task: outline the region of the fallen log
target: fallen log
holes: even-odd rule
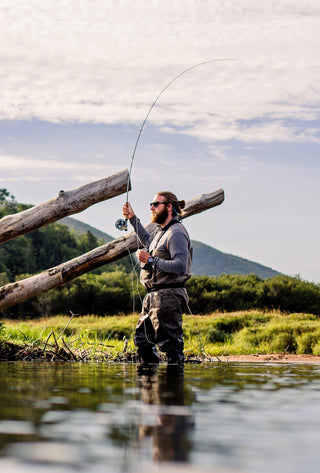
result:
[[[43,203],[21,212],[3,217],[0,221],[0,244],[8,241],[20,235],[28,233],[36,229],[61,219],[66,216],[81,212],[90,206],[97,203],[125,193],[130,187],[129,173],[127,169],[110,176],[87,184],[70,191],[60,191],[59,195]]]
[[[137,250],[141,245],[135,233],[133,232],[126,236],[112,241],[96,248],[91,251],[62,264],[25,279],[3,286],[0,290],[0,311],[22,302],[27,299],[69,282],[83,274],[101,266],[118,260]],[[211,193],[201,195],[187,201],[182,217],[185,218],[221,204],[224,199],[224,191],[220,189]],[[157,225],[151,222],[145,226],[149,232],[155,231]]]

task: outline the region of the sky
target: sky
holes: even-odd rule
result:
[[[36,205],[51,199],[62,189],[69,190],[129,168],[140,127],[147,116],[132,164],[130,201],[137,215],[146,223],[150,220],[149,204],[157,191],[170,190],[184,200],[223,188],[226,195],[222,205],[184,220],[191,238],[209,245],[221,251],[263,264],[285,274],[320,283],[319,220],[320,134],[320,5],[318,0],[267,0],[260,2],[253,0],[183,0],[159,0],[0,0],[0,188],[6,188],[20,202]],[[74,217],[115,237],[122,236],[113,223],[122,216],[121,208],[127,196],[123,195],[91,207]]]

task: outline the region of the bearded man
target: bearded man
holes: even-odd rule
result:
[[[185,205],[185,201],[178,201],[176,196],[170,192],[159,192],[154,197],[150,205],[152,222],[158,223],[158,230],[151,234],[143,227],[129,203],[123,205],[123,216],[129,220],[145,250],[137,250],[137,257],[141,266],[140,280],[146,289],[147,293],[143,301],[142,311],[136,327],[135,337],[134,341],[139,355],[146,364],[157,364],[159,360],[157,345],[161,351],[166,353],[169,364],[180,364],[184,363],[183,344],[182,314],[188,306],[188,298],[185,283],[191,275],[192,249],[189,236],[185,228],[180,222],[179,218]]]

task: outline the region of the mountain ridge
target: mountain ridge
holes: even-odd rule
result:
[[[222,274],[241,274],[241,275],[253,273],[264,279],[270,278],[282,274],[271,268],[256,262],[234,255],[222,252],[208,245],[192,239],[193,255],[192,273],[195,275],[218,276]],[[71,217],[66,217],[58,221],[58,223],[65,224],[77,234],[82,234],[89,231],[99,239],[106,243],[115,239],[115,238],[100,230],[85,223]]]

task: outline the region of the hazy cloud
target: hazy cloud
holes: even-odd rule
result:
[[[71,121],[113,124],[118,123],[140,123],[159,92],[171,79],[188,67],[210,59],[233,58],[237,61],[211,63],[195,69],[177,80],[163,95],[148,119],[155,124],[187,133],[206,141],[237,139],[247,142],[258,140],[270,141],[275,140],[288,141],[319,140],[319,124],[311,123],[319,119],[320,94],[318,88],[320,65],[318,50],[320,23],[320,7],[317,1],[307,0],[298,6],[295,0],[281,0],[271,4],[254,0],[185,2],[183,10],[179,0],[164,0],[160,2],[114,0],[102,1],[61,1],[53,0],[28,2],[3,0],[0,7],[0,41],[1,77],[0,119],[27,119],[36,118],[53,122]],[[259,120],[258,124],[242,125],[245,120]],[[286,119],[295,119],[295,127],[287,123]]]
[[[51,179],[57,180],[60,175],[67,176],[70,172],[73,181],[87,181],[106,177],[112,174],[113,167],[105,165],[99,165],[91,162],[83,163],[56,160],[52,159],[35,159],[30,157],[7,155],[0,154],[0,172],[6,174],[6,181],[16,181],[20,180],[39,181]]]

